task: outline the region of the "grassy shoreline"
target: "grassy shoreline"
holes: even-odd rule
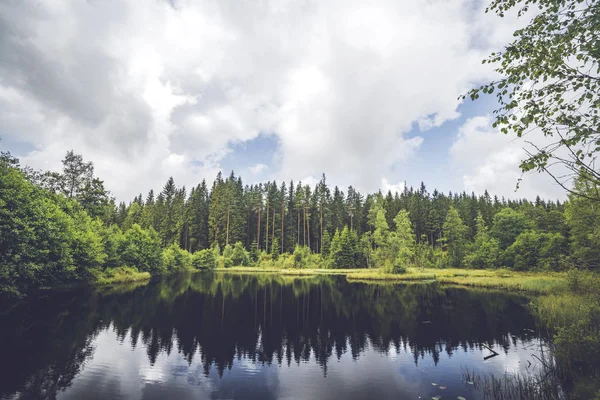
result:
[[[108,273],[104,272],[92,284],[99,285],[107,285],[119,283],[126,283],[150,280],[151,276],[150,272],[139,272],[136,268],[124,267],[120,267],[112,270]]]
[[[545,272],[520,272],[505,270],[439,269],[425,269],[409,268],[406,274],[387,274],[375,269],[285,269],[258,267],[232,267],[214,269],[219,272],[250,273],[270,273],[301,276],[308,275],[343,275],[350,281],[373,282],[418,282],[437,281],[441,283],[470,287],[474,287],[543,294],[560,293],[567,288],[567,277],[565,273]]]

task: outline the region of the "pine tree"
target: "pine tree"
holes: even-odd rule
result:
[[[443,226],[444,235],[444,239],[446,239],[448,250],[448,257],[450,266],[457,268],[461,267],[465,256],[466,236],[467,228],[454,206],[451,206],[449,210]]]
[[[189,227],[189,248],[192,253],[198,250],[209,248],[208,233],[208,221],[209,207],[208,190],[204,179],[200,184],[195,187],[191,193],[188,203]]]
[[[160,228],[158,232],[162,240],[162,243],[165,247],[173,243],[177,236],[177,219],[175,203],[175,197],[177,193],[177,189],[175,185],[173,177],[170,177],[163,188],[161,194],[164,200],[164,209],[165,213],[162,217]]]

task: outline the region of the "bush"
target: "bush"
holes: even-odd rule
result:
[[[580,317],[570,324],[557,328],[557,332],[554,338],[558,354],[561,359],[567,360],[571,363],[584,365],[597,363],[600,358],[600,304],[591,302],[587,304],[581,304],[578,313]]]
[[[271,264],[272,258],[272,256],[264,251],[261,251],[258,257],[258,261],[260,266],[264,266],[266,265]]]
[[[392,273],[395,274],[402,274],[407,272],[407,269],[405,265],[397,261],[396,261],[393,266]]]
[[[306,268],[309,262],[311,253],[310,249],[306,246],[302,246],[296,245],[294,252],[294,268]]]
[[[326,261],[321,254],[315,253],[311,255],[310,260],[308,264],[310,269],[311,268],[318,269],[322,269],[327,268]]]
[[[294,256],[286,253],[284,253],[279,257],[278,261],[278,265],[282,268],[286,269],[290,269],[295,267],[295,260]]]
[[[216,264],[216,259],[214,250],[210,249],[200,250],[195,252],[192,257],[192,266],[197,269],[211,269],[215,268]]]
[[[573,266],[567,271],[567,284],[572,292],[580,294],[588,294],[596,296],[600,296],[600,275],[587,271],[579,269]]]
[[[106,269],[103,273],[99,274],[97,278],[97,283],[104,284],[116,283],[125,282],[131,282],[150,279],[151,275],[147,272],[140,272],[137,268],[133,267],[118,267],[116,268],[110,268]]]
[[[249,265],[249,261],[250,261],[248,253],[241,242],[236,242],[232,252],[231,257],[232,265],[237,266],[245,266]]]
[[[226,258],[231,258],[233,254],[233,249],[231,245],[227,244],[224,248],[222,254],[223,257]]]
[[[383,266],[382,267],[382,271],[386,273],[397,274],[399,274],[406,273],[407,269],[406,268],[399,260],[395,260],[393,263],[390,259],[386,259]]]
[[[163,265],[167,272],[181,271],[184,270],[192,268],[192,255],[188,252],[180,248],[178,244],[174,243],[162,252]]]

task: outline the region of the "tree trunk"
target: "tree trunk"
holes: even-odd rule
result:
[[[275,207],[273,210],[272,228],[272,237],[271,242],[274,243],[275,227]]]
[[[300,244],[299,239],[299,235],[300,229],[299,224],[300,226],[300,209],[297,209],[298,214],[297,231],[297,245],[299,245]]]
[[[230,217],[230,204],[228,204],[227,215],[227,222],[226,239],[226,245],[230,244],[229,243],[229,235]]]
[[[303,220],[303,246],[306,246],[306,208],[304,205],[303,209],[304,213]]]
[[[189,226],[186,222],[186,243],[188,252],[191,252],[191,243],[189,237]]]
[[[310,226],[309,222],[310,216],[306,217],[306,221],[307,227],[307,232],[308,246],[310,250]],[[305,216],[306,216],[306,212],[305,211]]]
[[[265,250],[268,254],[269,252],[269,234],[268,236],[269,230],[269,204],[267,200],[266,209],[266,226],[265,235],[266,243]]]
[[[316,251],[320,253],[322,249],[323,228],[323,205],[321,202],[320,213],[320,238],[319,249]]]
[[[284,249],[284,232],[285,228],[284,224],[285,218],[285,204],[284,199],[282,199],[281,218],[281,252],[283,255]]]
[[[251,213],[249,212],[247,217],[246,226],[245,246],[246,248],[250,249],[252,244],[250,241],[251,237]]]
[[[260,220],[262,204],[262,200],[260,206],[259,204],[258,213],[258,217],[257,234],[257,250],[260,251]]]

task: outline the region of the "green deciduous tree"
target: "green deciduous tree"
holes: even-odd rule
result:
[[[597,155],[600,148],[600,51],[600,24],[597,19],[600,14],[600,3],[596,1],[570,0],[494,0],[486,11],[493,11],[501,17],[511,9],[518,8],[519,17],[529,17],[528,10],[534,9],[534,16],[528,25],[514,32],[515,39],[502,51],[491,55],[485,62],[495,65],[501,79],[472,90],[468,95],[473,99],[477,99],[481,93],[496,94],[500,107],[496,112],[495,124],[505,133],[513,133],[520,137],[535,129],[539,129],[547,139],[531,143],[528,157],[520,163],[523,171],[538,170],[548,172],[565,190],[600,203],[600,194],[579,191],[577,186],[572,188],[572,181],[583,173],[595,184],[600,183],[600,171],[596,166]],[[552,167],[556,164],[566,167],[572,174],[556,173]]]
[[[73,150],[66,153],[66,155],[62,162],[63,164],[63,174],[61,178],[61,187],[64,194],[69,198],[77,196],[82,190],[93,178],[93,172],[94,170],[92,162],[84,162],[82,155],[75,154]]]
[[[570,195],[570,201],[565,208],[565,214],[567,223],[570,229],[570,246],[573,257],[579,267],[597,270],[600,270],[600,205],[590,198],[600,191],[600,185],[592,183],[589,179],[580,179],[575,183],[575,188],[577,192],[587,193],[591,196],[586,196]]]
[[[120,252],[121,248],[121,244],[124,238],[121,230],[118,225],[112,225],[107,228],[102,230],[100,234],[104,248],[104,252],[106,253],[106,258],[104,266],[108,268],[115,268],[121,266],[121,254]]]
[[[465,257],[465,266],[472,268],[494,268],[498,267],[500,251],[498,239],[490,237],[487,227],[481,213],[479,213],[476,220],[476,233],[474,242],[470,250]]]
[[[448,211],[446,219],[443,226],[444,240],[445,238],[447,244],[448,260],[451,267],[457,268],[461,267],[464,259],[467,242],[466,239],[467,227],[462,220],[454,206],[451,206]]]
[[[71,244],[73,263],[76,269],[78,278],[88,280],[91,278],[90,274],[100,270],[104,265],[107,257],[101,235],[103,227],[99,220],[93,220],[82,209],[73,214],[74,225],[73,234],[73,240]]]
[[[183,271],[192,267],[192,255],[188,252],[180,247],[177,243],[173,243],[172,245],[164,249],[162,253],[162,260],[163,268],[168,272]]]
[[[493,224],[490,232],[492,236],[498,240],[501,249],[504,250],[514,242],[519,234],[527,230],[532,228],[533,225],[530,219],[524,214],[510,208],[502,208],[493,218]]]
[[[560,255],[566,247],[566,241],[564,237],[557,233],[541,233],[531,230],[520,234],[512,245],[507,248],[503,256],[504,263],[510,267],[521,271],[537,269],[548,270],[555,270],[559,268]]]
[[[199,250],[193,253],[192,260],[192,266],[197,269],[210,269],[215,268],[216,264],[216,260],[215,253],[212,249],[202,249],[204,250]]]
[[[75,279],[77,279],[77,271],[73,263],[73,247],[75,228],[72,218],[60,207],[57,198],[28,181],[22,172],[13,167],[14,163],[0,162],[0,290],[16,292],[31,286],[46,286]]]
[[[390,238],[393,249],[392,253],[393,261],[393,273],[398,273],[405,272],[407,267],[413,261],[415,246],[415,237],[409,214],[406,210],[400,210],[394,219],[394,221],[396,228]]]
[[[249,265],[249,256],[242,243],[242,242],[237,241],[234,246],[231,255],[231,259],[234,266],[245,266]]]
[[[145,230],[135,223],[131,228],[124,233],[120,251],[121,255],[121,261],[124,266],[130,266],[135,267],[140,271],[146,271],[152,274],[159,274],[165,272],[164,266],[162,264],[162,258],[161,241],[156,232],[152,228]]]

